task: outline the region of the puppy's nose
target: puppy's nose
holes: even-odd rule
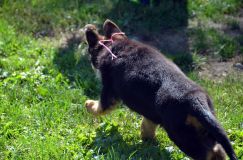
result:
[[[87,24],[88,25],[85,25],[84,29],[85,33],[87,31],[96,31],[97,30],[95,25],[91,24]]]

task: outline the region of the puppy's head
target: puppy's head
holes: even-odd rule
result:
[[[91,62],[93,67],[96,68],[98,67],[98,63],[97,58],[102,48],[102,46],[100,46],[98,42],[101,40],[104,40],[104,36],[100,35],[97,30],[96,26],[95,26],[91,24],[87,24],[85,27],[85,32],[86,38],[88,45],[88,52],[91,58]]]
[[[99,41],[103,40],[107,40],[112,38],[113,41],[121,40],[126,38],[125,35],[119,34],[114,35],[116,34],[114,33],[120,33],[121,31],[117,25],[113,22],[109,20],[106,20],[103,25],[104,36],[98,33],[97,29],[94,25],[90,24],[87,24],[85,27],[85,31],[86,39],[88,43],[88,51],[91,57],[91,62],[94,67],[95,68],[97,69],[99,65],[98,58],[97,58],[101,52],[101,51],[103,48],[103,46],[99,44]]]

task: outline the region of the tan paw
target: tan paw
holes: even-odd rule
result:
[[[92,113],[92,114],[96,115],[100,114],[101,110],[102,110],[99,104],[99,101],[91,100],[86,100],[85,105],[86,108],[88,112]]]
[[[142,121],[141,128],[141,136],[143,140],[151,139],[155,139],[155,132],[158,125],[154,123],[150,120],[144,117]]]

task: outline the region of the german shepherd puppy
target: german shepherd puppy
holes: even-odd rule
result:
[[[127,38],[121,31],[116,24],[107,19],[103,24],[104,36],[99,34],[95,26],[90,24],[85,26],[85,34],[89,46],[88,51],[91,58],[92,66],[100,72],[103,87],[101,92],[100,101],[88,100],[84,103],[88,111],[95,115],[101,115],[106,113],[115,107],[116,103],[120,100],[132,110],[142,115],[143,117],[141,128],[141,135],[143,139],[155,137],[155,131],[157,126],[163,127],[166,131],[170,139],[185,153],[192,158],[198,160],[225,160],[227,154],[231,160],[238,160],[224,130],[216,119],[212,103],[209,97],[201,87],[192,81],[172,62],[166,58],[157,50],[149,46]]]

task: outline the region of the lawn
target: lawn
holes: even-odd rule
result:
[[[49,0],[45,1],[37,0],[2,0],[0,4],[0,159],[81,159],[118,160],[171,159],[175,160],[188,159],[169,139],[162,129],[157,130],[157,141],[142,142],[140,138],[140,127],[141,117],[120,104],[117,110],[106,116],[95,118],[87,112],[84,106],[85,99],[99,99],[100,82],[92,70],[87,55],[87,47],[85,43],[75,44],[64,51],[59,42],[61,35],[68,33],[82,27],[88,23],[93,23],[101,27],[104,20],[108,18],[115,20],[131,37],[138,26],[144,24],[146,30],[160,30],[154,24],[158,22],[161,17],[155,17],[147,22],[147,18],[152,15],[158,14],[158,9],[153,9],[154,6],[142,6],[136,1],[131,2],[102,0],[102,1],[77,0],[70,2],[63,0]],[[239,159],[243,159],[243,76],[232,74],[219,81],[199,77],[195,65],[199,65],[196,58],[192,58],[193,66],[185,67],[187,63],[174,55],[170,55],[182,68],[186,68],[188,76],[205,88],[214,101],[217,117],[226,130],[228,134]],[[235,55],[242,53],[242,44],[237,40],[241,37],[228,37],[204,27],[199,27],[190,31],[189,35],[196,40],[192,45],[194,51],[200,53],[207,49],[209,54],[220,57],[224,60]],[[223,4],[218,0],[209,1],[193,0],[188,0],[187,21],[194,19],[197,14],[196,20],[204,20],[223,21],[228,24],[223,15],[236,15],[242,3],[236,0],[225,0]],[[183,17],[169,23],[161,23],[162,29],[187,25]],[[124,9],[129,9],[128,15],[120,14]],[[139,17],[138,13],[143,12],[146,17]],[[175,13],[169,16],[179,17]],[[170,17],[162,17],[170,21]],[[165,14],[169,12],[163,8]],[[200,41],[204,38],[206,42]]]

